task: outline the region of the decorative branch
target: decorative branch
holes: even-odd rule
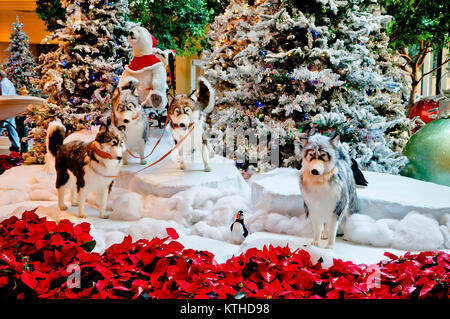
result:
[[[423,74],[422,75],[419,79],[418,81],[420,82],[424,77],[433,72],[439,69],[443,66],[448,62],[450,61],[450,58],[447,58],[446,60],[436,67],[430,71]]]

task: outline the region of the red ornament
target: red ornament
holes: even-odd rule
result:
[[[419,116],[422,121],[426,124],[434,120],[434,118],[430,118],[430,115],[433,115],[438,113],[439,103],[440,102],[432,99],[422,99],[413,106],[410,113],[409,118],[412,119],[417,116]],[[419,128],[420,130],[421,126],[419,123],[413,131],[414,134]]]

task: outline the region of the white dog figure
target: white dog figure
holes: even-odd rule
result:
[[[209,159],[213,158],[214,154],[213,150],[207,139],[205,130],[206,126],[205,115],[213,110],[215,103],[215,92],[210,83],[204,77],[200,77],[198,83],[198,96],[194,98],[193,94],[196,90],[189,95],[183,94],[179,94],[171,99],[167,115],[170,121],[170,130],[173,138],[176,144],[180,143],[183,138],[186,138],[178,148],[178,158],[180,169],[185,169],[185,160],[187,156],[194,156],[195,151],[201,151],[205,171],[208,172],[212,170],[209,164]],[[190,136],[185,136],[191,131]]]
[[[129,76],[134,77],[139,81],[138,90],[140,103],[145,107],[164,108],[167,104],[167,98],[166,93],[168,89],[166,67],[169,55],[174,53],[170,50],[163,51],[155,47],[157,42],[147,29],[138,26],[131,29],[129,33],[129,41],[133,50],[133,58],[129,65],[126,66],[124,71],[120,78],[118,88],[129,82]]]

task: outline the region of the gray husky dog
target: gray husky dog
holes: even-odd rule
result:
[[[306,215],[312,220],[314,236],[312,245],[319,246],[319,239],[328,237],[328,244],[326,248],[332,248],[335,242],[337,230],[339,224],[345,215],[354,213],[358,211],[358,206],[354,173],[352,170],[352,163],[349,156],[340,143],[338,135],[330,138],[319,134],[315,134],[311,136],[305,136],[301,138],[302,148],[302,167],[300,173],[300,187],[304,203]]]
[[[138,151],[140,158],[140,164],[144,165],[146,162],[144,159],[144,151],[145,145],[148,139],[149,129],[148,119],[143,107],[140,104],[138,90],[138,80],[129,76],[130,80],[115,90],[112,101],[113,106],[111,116],[111,123],[118,128],[123,127],[125,128],[126,146],[130,151]],[[128,165],[128,155],[125,151],[123,161],[124,165]]]

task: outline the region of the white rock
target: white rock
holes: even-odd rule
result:
[[[133,192],[129,192],[118,196],[116,198],[113,202],[113,212],[110,218],[117,220],[138,220],[142,217],[143,203],[142,196],[139,194]]]
[[[442,247],[444,243],[444,239],[439,226],[438,222],[434,219],[416,212],[411,212],[397,224],[394,233],[392,247],[405,250],[434,250]]]
[[[197,160],[191,165],[182,171],[177,162],[176,150],[158,164],[136,174],[122,176],[116,179],[116,186],[125,188],[141,194],[145,196],[151,194],[163,197],[169,197],[175,194],[193,187],[203,186],[221,190],[236,189],[241,193],[246,193],[250,194],[250,189],[233,161],[217,155],[210,161],[212,172],[204,172],[200,154],[197,154],[193,157]],[[149,164],[156,161],[169,152],[174,145],[170,132],[166,129],[164,136],[152,155],[146,159]],[[145,148],[145,155],[150,153],[161,133],[161,130],[152,130],[150,139]],[[123,167],[123,171],[133,173],[146,167],[138,164],[137,160],[132,158],[129,165]]]
[[[252,204],[253,210],[261,210],[265,212],[269,212],[280,213],[284,215],[297,216],[304,213],[303,200],[300,195],[299,176],[299,171],[291,168],[279,168],[252,179],[251,187],[252,199]]]
[[[360,212],[376,219],[392,218],[399,220],[413,210],[425,214],[431,214],[435,218],[439,219],[441,215],[450,212],[450,187],[396,175],[372,172],[363,172],[369,184],[366,188],[357,187],[357,193],[360,204]],[[274,212],[291,216],[298,216],[304,213],[303,203],[300,191],[298,175],[298,170],[281,168],[251,179],[252,205],[255,210],[261,210],[265,212]]]

